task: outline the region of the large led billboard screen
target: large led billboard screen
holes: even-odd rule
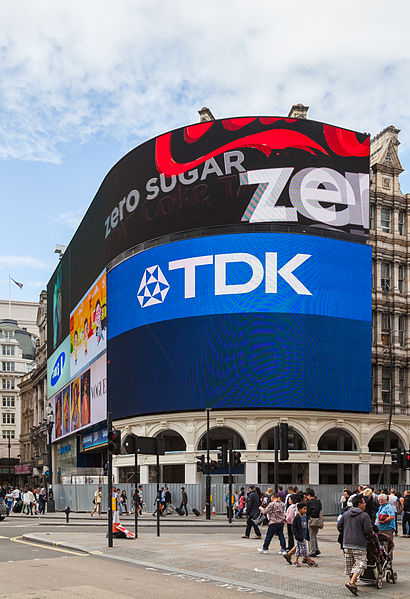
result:
[[[369,139],[368,135],[305,119],[260,116],[222,119],[188,126],[163,134],[138,146],[121,159],[106,176],[48,285],[48,357],[52,354],[69,333],[69,317],[88,289],[106,266],[120,254],[135,246],[165,236],[217,227],[222,228],[234,225],[240,229],[258,230],[262,227],[285,227],[289,230],[331,235],[348,240],[365,241],[368,234],[369,152]]]
[[[108,325],[108,385],[109,409],[115,419],[146,413],[214,408],[276,408],[369,411],[371,402],[370,376],[371,362],[371,248],[367,245],[309,235],[280,233],[248,233],[212,236],[166,244],[141,252],[119,264],[107,274],[107,299],[110,309]]]

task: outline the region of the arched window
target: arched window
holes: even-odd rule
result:
[[[332,428],[324,433],[321,437],[318,443],[318,451],[357,451],[357,443],[351,434],[344,429],[336,428]]]
[[[398,447],[404,448],[403,442],[400,438],[394,431],[390,431],[390,444],[389,444],[387,435],[387,431],[382,430],[375,434],[370,440],[368,446],[369,452],[374,453],[381,453],[385,451],[389,451]]]
[[[230,428],[226,427],[220,427],[216,428],[210,428],[210,450],[216,450],[220,446],[227,443],[231,439],[233,444],[233,449],[238,450],[243,450],[246,448],[245,443],[242,437],[234,430]],[[206,431],[201,438],[198,444],[198,450],[206,450],[207,446],[207,436]]]
[[[257,448],[259,450],[274,450],[274,427],[265,432],[260,439]],[[306,444],[303,438],[298,431],[293,428],[294,427],[289,427],[289,433],[294,435],[292,442],[294,446],[294,450],[303,451],[307,450]]]
[[[186,443],[182,436],[177,432],[173,430],[167,429],[156,436],[162,436],[164,440],[165,444],[165,452],[177,452],[186,451]]]

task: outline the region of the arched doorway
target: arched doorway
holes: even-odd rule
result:
[[[155,436],[160,436],[163,438],[165,446],[165,454],[178,454],[186,451],[186,443],[181,434],[176,431],[171,429],[168,429],[161,432]],[[185,480],[185,467],[184,462],[180,464],[160,464],[160,480],[164,482],[164,484],[175,483],[183,483]],[[156,470],[155,466],[150,466],[150,480],[155,483],[156,477]]]
[[[324,463],[319,463],[319,484],[325,484],[352,485],[357,483],[358,470],[357,465],[352,463],[348,456],[340,455],[336,462]],[[320,438],[318,444],[318,450],[322,453],[339,453],[341,454],[358,451],[358,446],[355,438],[347,431],[341,428],[332,428],[325,432]]]
[[[260,439],[257,448],[260,451],[266,450],[272,452],[271,459],[262,461],[258,463],[258,481],[264,485],[272,484],[274,481],[274,426],[265,432]],[[308,463],[298,462],[298,463],[287,461],[285,462],[279,462],[279,467],[278,471],[279,477],[278,481],[280,485],[299,484],[308,484]],[[294,427],[289,427],[289,432],[293,434],[292,442],[294,446],[293,451],[307,451],[306,442],[300,433]]]
[[[370,463],[370,485],[379,485],[379,477],[380,481],[380,486],[384,486],[389,487],[393,485],[397,485],[405,482],[405,473],[397,469],[391,467],[390,463],[378,464]],[[404,451],[404,443],[397,433],[393,431],[382,430],[373,435],[368,444],[369,452],[383,455],[386,450],[387,456],[390,455],[390,450],[400,447]],[[380,479],[380,473],[381,469],[383,471]]]
[[[223,444],[227,444],[230,439],[233,445],[233,449],[238,450],[242,450],[246,449],[245,443],[241,435],[234,430],[228,427],[218,427],[210,429],[210,450],[215,450]],[[198,450],[202,451],[206,451],[207,447],[207,435],[205,432],[198,444]]]

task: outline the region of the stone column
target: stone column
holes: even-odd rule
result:
[[[359,477],[358,483],[361,484],[366,485],[370,484],[370,464],[367,462],[361,462],[360,464],[359,462],[358,475],[358,479]]]
[[[113,466],[113,479],[114,484],[119,484],[119,467],[117,466]]]
[[[198,482],[197,477],[198,474],[197,471],[196,463],[185,463],[185,484],[195,484]]]
[[[318,485],[319,483],[319,463],[317,462],[309,462],[309,485]]]
[[[247,485],[252,484],[257,484],[258,482],[258,464],[255,460],[255,462],[246,462],[245,467],[245,480]]]
[[[140,465],[140,484],[149,484],[149,465]]]

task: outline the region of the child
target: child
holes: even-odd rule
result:
[[[299,558],[302,557],[302,562],[307,564],[310,567],[317,567],[318,564],[307,556],[307,542],[309,539],[309,534],[306,514],[307,510],[307,505],[304,501],[297,504],[298,513],[295,517],[292,524],[292,531],[297,544],[283,556],[289,564],[292,564],[291,555],[296,552],[296,557],[294,565],[296,567],[300,567]]]

